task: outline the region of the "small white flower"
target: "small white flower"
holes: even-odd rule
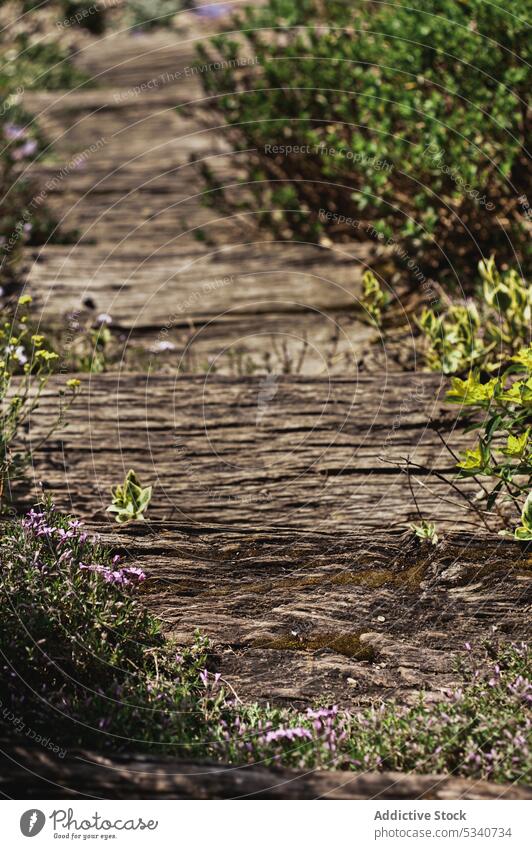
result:
[[[151,349],[152,353],[158,353],[168,351],[173,351],[177,348],[175,344],[167,340],[160,340],[153,344]]]
[[[6,354],[11,355],[13,359],[19,362],[19,364],[23,365],[27,363],[27,358],[23,346],[18,346],[8,345],[5,350]]]
[[[112,317],[107,313],[100,313],[95,320],[95,324],[100,325],[112,325]]]

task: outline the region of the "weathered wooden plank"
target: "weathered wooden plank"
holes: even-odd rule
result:
[[[456,662],[468,641],[475,648],[495,633],[505,640],[526,640],[531,638],[532,562],[529,550],[513,542],[482,534],[448,533],[437,547],[419,544],[409,534],[353,532],[340,534],[279,528],[274,531],[157,523],[152,526],[137,525],[103,536],[106,541],[149,575],[142,588],[146,604],[162,619],[166,631],[182,643],[189,643],[197,627],[212,639],[219,669],[242,699],[304,705],[323,699],[350,707],[387,699],[409,702],[423,689],[430,698],[441,696],[443,690],[462,681]]]
[[[403,527],[418,516],[404,471],[398,465],[407,456],[424,467],[413,483],[427,518],[448,529],[478,525],[477,516],[438,475],[455,476],[454,460],[428,425],[430,418],[444,426],[455,450],[470,441],[452,430],[454,410],[444,407],[438,397],[442,381],[438,375],[387,374],[380,378],[361,375],[354,379],[318,379],[282,376],[229,378],[210,373],[197,377],[119,373],[81,376],[84,388],[69,416],[69,425],[35,455],[34,477],[54,490],[59,504],[93,518],[104,519],[110,491],[130,466],[156,488],[149,514],[155,520],[178,520],[202,524],[282,526],[342,531],[389,526]],[[31,437],[36,444],[55,416],[56,402],[52,385],[31,425]],[[475,483],[461,483],[469,492],[476,491]]]
[[[532,789],[524,786],[500,785],[440,775],[405,775],[397,773],[354,773],[315,771],[308,773],[254,766],[237,767],[230,765],[180,761],[146,756],[108,756],[86,751],[74,752],[61,761],[46,752],[13,745],[0,749],[0,791],[6,798],[27,799],[237,799],[417,799],[429,800],[502,799],[522,800],[532,798]]]

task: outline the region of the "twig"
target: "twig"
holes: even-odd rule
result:
[[[412,484],[410,470],[409,465],[407,465],[407,477],[408,483],[410,490],[416,509],[419,518],[423,523],[423,516],[419,507]],[[407,464],[410,464],[410,458],[407,459]]]
[[[487,522],[482,512],[462,490],[454,484],[454,482],[449,480],[443,475],[434,470],[430,470],[423,466],[412,461],[407,458],[401,458],[407,465],[411,465],[428,474],[433,474],[434,476],[448,485],[464,500],[465,500],[469,507],[472,508],[479,517],[486,529],[491,533],[492,531]]]

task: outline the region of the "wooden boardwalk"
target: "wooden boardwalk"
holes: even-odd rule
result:
[[[192,64],[195,43],[208,34],[207,26],[188,14],[181,34],[112,35],[86,48],[77,60],[99,82],[96,88],[57,94],[33,94],[25,99],[54,145],[55,161],[34,167],[43,184],[60,175],[46,197],[66,228],[78,229],[77,242],[35,249],[28,279],[45,327],[63,328],[60,359],[69,360],[69,325],[107,312],[126,343],[146,351],[167,340],[176,347],[162,372],[153,353],[149,369],[80,376],[82,389],[65,426],[34,456],[32,491],[20,494],[29,503],[41,485],[53,493],[57,506],[80,515],[119,551],[146,569],[145,600],[182,644],[199,628],[212,638],[221,672],[242,698],[302,706],[324,698],[353,708],[388,697],[410,702],[421,688],[434,697],[459,679],[454,663],[466,640],[476,644],[496,631],[507,640],[527,637],[532,599],[531,557],[525,548],[478,531],[478,518],[452,487],[454,461],[436,433],[437,428],[457,451],[471,441],[458,432],[452,412],[442,401],[445,384],[438,375],[402,372],[356,313],[361,274],[377,254],[371,242],[338,247],[259,240],[243,218],[226,220],[200,204],[203,187],[190,158],[206,157],[228,183],[237,179],[222,129],[203,127],[174,108],[202,97],[197,75],[182,76]],[[102,769],[95,754],[59,769],[40,753],[12,753],[18,765],[4,791],[9,794],[30,768],[44,777],[34,794],[45,799],[47,780],[86,795],[114,797],[128,787],[131,797],[231,797],[241,795],[242,779],[249,791],[273,797],[271,773],[256,769],[242,778],[188,765],[140,760],[141,779],[132,760]],[[350,777],[348,790],[334,774],[298,779],[284,775],[296,795],[343,797],[467,798],[494,797],[491,788],[432,777]],[[130,467],[155,488],[146,523],[117,531],[106,511],[110,491]],[[405,527],[419,518],[415,500],[444,537],[437,549],[417,542]],[[55,417],[55,388],[66,376],[53,381],[30,428],[35,444]],[[252,358],[262,374],[235,376],[235,351]],[[409,483],[402,465],[406,458],[418,465]],[[165,81],[137,92],[142,82]]]
[[[361,276],[378,244],[355,243],[337,248],[270,241],[250,227],[245,216],[225,218],[201,205],[205,189],[190,157],[213,164],[225,184],[239,179],[227,155],[231,151],[221,127],[205,128],[198,122],[177,112],[176,106],[202,99],[199,75],[173,79],[194,63],[194,47],[206,34],[194,17],[194,29],[180,37],[168,35],[112,35],[83,50],[78,59],[99,87],[64,93],[33,94],[25,99],[54,147],[54,161],[33,170],[44,185],[51,183],[45,199],[61,221],[61,230],[79,233],[73,245],[48,245],[36,251],[28,278],[46,324],[67,323],[67,315],[111,314],[116,326],[131,339],[151,343],[165,325],[170,340],[183,352],[194,330],[194,354],[200,363],[215,359],[223,372],[227,350],[247,351],[258,364],[273,342],[288,348],[296,361],[304,343],[308,341],[303,374],[345,373],[363,352],[372,332],[355,318]],[[153,88],[140,91],[136,88],[149,81]],[[86,309],[88,298],[95,309]]]

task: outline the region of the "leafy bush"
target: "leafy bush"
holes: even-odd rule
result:
[[[441,312],[430,308],[423,309],[417,323],[425,338],[425,356],[429,368],[448,374],[464,373],[474,367],[495,371],[505,364],[517,350],[529,343],[532,317],[532,289],[513,269],[501,275],[497,270],[493,256],[489,261],[482,260],[478,265],[483,284],[478,289],[474,300],[451,302]]]
[[[132,0],[128,4],[128,10],[130,18],[135,26],[139,26],[145,29],[150,29],[159,26],[167,26],[171,24],[173,19],[178,12],[182,10],[185,4],[179,0]]]
[[[483,382],[477,372],[471,372],[464,381],[457,377],[452,378],[452,385],[447,394],[447,401],[461,405],[464,414],[473,419],[468,430],[479,430],[476,447],[468,450],[458,465],[461,477],[487,478],[489,483],[495,483],[491,491],[482,486],[487,511],[491,509],[499,497],[503,497],[522,513],[522,527],[515,532],[516,538],[523,539],[531,518],[527,507],[522,509],[522,499],[532,491],[532,444],[529,436],[532,426],[532,347],[523,349],[512,358],[512,364],[498,376]]]
[[[525,152],[530,84],[530,43],[527,19],[532,11],[532,0],[524,0],[517,15],[484,0],[437,0],[428,11],[422,0],[403,5],[305,2],[294,4],[286,0],[270,0],[265,7],[249,8],[235,19],[234,33],[213,38],[209,47],[199,47],[201,62],[220,62],[216,70],[200,75],[203,86],[209,96],[209,124],[216,109],[236,150],[249,152],[236,159],[253,199],[239,191],[224,191],[213,174],[204,166],[211,202],[230,212],[251,208],[257,220],[279,237],[317,238],[324,230],[339,238],[367,238],[365,231],[339,222],[337,212],[349,218],[365,217],[386,239],[403,241],[424,260],[427,268],[440,268],[454,278],[453,262],[463,267],[496,250],[499,261],[529,258],[526,239],[527,166]],[[258,60],[243,66],[234,61],[238,55]],[[333,213],[331,220],[319,215],[320,209]]]
[[[98,36],[104,32],[106,20],[106,10],[113,5],[108,0],[100,5],[97,0],[22,0],[22,9],[33,16],[47,9],[53,14],[54,20],[50,19],[46,22],[49,27],[50,23],[54,25],[61,24],[65,26],[79,26]]]
[[[60,515],[48,506],[6,526],[0,541],[0,596],[5,622],[0,634],[2,715],[19,733],[41,731],[57,748],[72,745],[103,745],[120,749],[147,748],[239,763],[265,762],[305,768],[332,767],[354,770],[394,770],[425,773],[450,773],[499,781],[532,781],[532,761],[527,743],[530,736],[532,692],[530,655],[526,645],[499,646],[487,645],[464,663],[465,686],[448,692],[436,703],[419,702],[409,707],[387,703],[354,715],[334,707],[300,711],[241,704],[224,687],[220,674],[209,669],[211,651],[208,642],[197,635],[189,649],[179,649],[163,637],[158,620],[143,607],[138,594],[146,577],[138,567],[129,566],[75,521]]]
[[[5,506],[13,480],[21,476],[31,460],[31,453],[40,446],[33,441],[30,448],[27,439],[26,427],[33,412],[38,408],[41,395],[53,371],[58,355],[46,346],[44,336],[31,332],[27,308],[31,302],[30,296],[21,296],[14,315],[5,310],[1,312],[0,335],[0,508]],[[76,393],[79,381],[72,379],[65,384],[69,397],[65,397],[65,390],[59,391],[59,409],[56,417],[41,443],[45,441],[62,422],[65,414]]]

